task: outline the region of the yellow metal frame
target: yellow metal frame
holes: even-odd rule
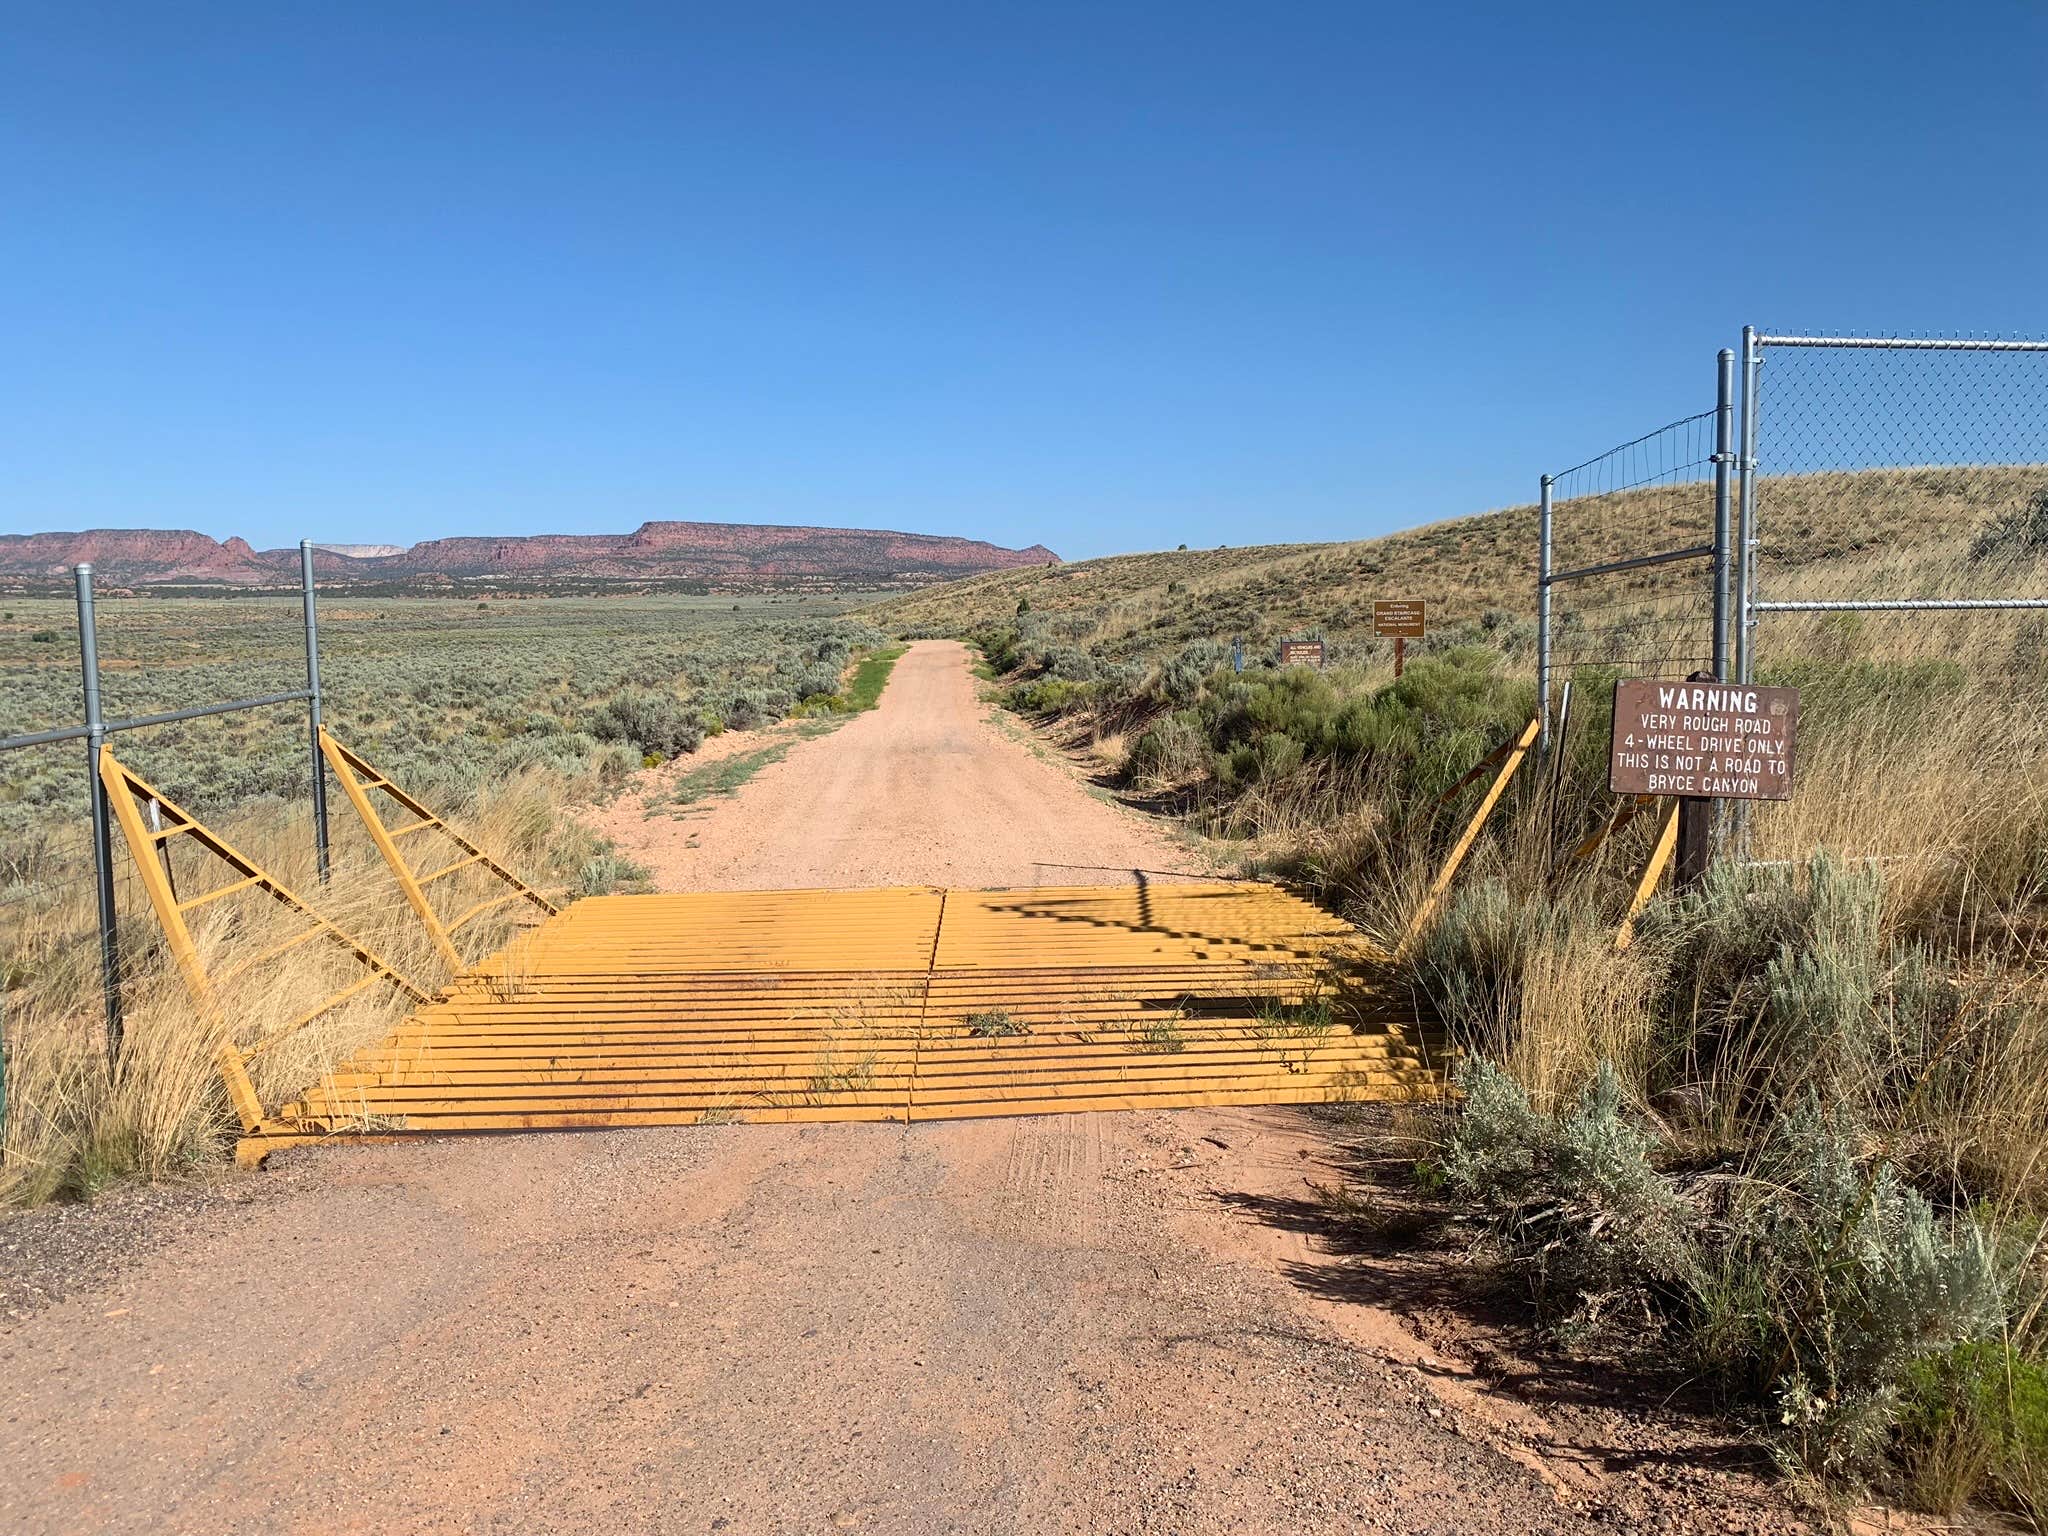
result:
[[[1410,818],[1406,826],[1411,827],[1453,800],[1465,789],[1496,767],[1516,747],[1516,738],[1509,738],[1490,752],[1420,812]]]
[[[97,767],[145,889],[196,1009],[218,1034],[217,1060],[233,1106],[246,1131],[255,1132],[264,1123],[264,1110],[247,1071],[249,1061],[381,979],[423,1004],[431,995],[320,913],[297,894],[119,762],[104,744]],[[350,952],[370,972],[245,1051],[237,1047],[215,985],[198,952],[185,914],[220,899],[247,890],[258,890],[311,921],[307,930],[238,965],[221,978],[223,982],[323,936]],[[234,871],[237,878],[194,897],[178,899],[160,855],[177,836],[187,836]],[[137,807],[138,798],[157,802],[165,825],[158,831],[148,830]]]
[[[1499,766],[1496,776],[1413,916],[1395,949],[1395,960],[1405,959],[1442,902],[1450,886],[1512,778],[1533,748],[1542,722],[1534,717],[1501,755],[1497,750]]]
[[[1620,800],[1606,822],[1576,845],[1568,856],[1569,861],[1582,862],[1592,856],[1604,842],[1617,835],[1638,816],[1658,802],[1659,796],[1639,795]]]
[[[1670,798],[1660,818],[1658,833],[1645,869],[1636,886],[1628,909],[1617,933],[1615,947],[1618,952],[1626,950],[1632,943],[1636,922],[1655,890],[1676,849],[1681,801],[1677,798]]]
[[[451,971],[461,973],[465,964],[453,943],[454,935],[470,922],[492,910],[524,898],[549,917],[558,914],[558,908],[442,820],[360,756],[333,737],[323,725],[319,738],[321,750],[378,850]],[[470,867],[480,867],[512,888],[505,895],[476,903],[444,925],[428,898],[425,888],[444,877]],[[398,839],[426,829],[437,831],[464,855],[423,876],[417,873],[398,848]],[[372,789],[381,789],[414,819],[395,828],[387,828],[368,795]]]

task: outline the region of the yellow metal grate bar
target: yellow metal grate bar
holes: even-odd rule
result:
[[[713,893],[587,899],[526,934],[317,1085],[286,1113],[285,1138],[680,1124],[708,1120],[918,1120],[1117,1108],[1408,1098],[1437,1093],[1441,1083],[1422,1033],[1357,989],[1359,967],[1376,959],[1342,921],[1271,886],[1245,882],[1000,891],[881,890]],[[251,1157],[281,1142],[268,1135],[244,1144]]]

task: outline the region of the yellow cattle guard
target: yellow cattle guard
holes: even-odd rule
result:
[[[1209,882],[983,891],[914,888],[599,897],[580,902],[519,937],[243,1141],[244,1157],[319,1137],[802,1120],[908,1121],[1079,1110],[1407,1098],[1437,1092],[1440,1080],[1415,1029],[1361,998],[1351,980],[1368,956],[1353,930],[1314,906],[1266,884]]]

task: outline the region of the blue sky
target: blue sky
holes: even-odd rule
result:
[[[1664,6],[1060,5],[773,5],[98,4],[9,4],[0,74],[0,532],[103,526],[195,527],[221,537],[403,543],[453,533],[622,530],[659,517],[896,527],[1050,545],[1069,557],[1160,546],[1353,537],[1532,497],[1536,476],[1711,402],[1712,357],[1741,327],[2048,332],[2048,9],[2030,3]]]

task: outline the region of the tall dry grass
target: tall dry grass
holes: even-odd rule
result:
[[[195,1008],[124,861],[122,923],[126,1036],[117,1069],[108,1068],[91,884],[58,884],[49,900],[16,907],[6,937],[7,1120],[0,1154],[0,1204],[24,1204],[90,1192],[117,1176],[165,1177],[205,1167],[223,1157],[239,1128],[221,1080],[216,1032]],[[364,973],[359,961],[321,938],[246,972],[217,989],[236,1045],[257,1050],[248,1070],[266,1110],[277,1110],[339,1061],[388,1033],[412,1004],[396,989],[380,982],[303,1027],[283,1034],[288,1025]],[[431,995],[449,980],[448,970],[345,800],[336,797],[331,818],[334,863],[328,884],[317,881],[308,810],[271,801],[215,826],[221,836]],[[558,897],[577,893],[586,867],[608,867],[592,836],[562,810],[585,786],[532,771],[486,789],[448,817],[477,845]],[[211,903],[193,913],[193,937],[210,975],[222,977],[307,927],[304,917],[252,889]],[[461,931],[457,945],[467,963],[493,952],[536,914],[523,902],[484,915]],[[169,842],[179,894],[186,899],[225,884],[234,876],[187,838]],[[432,899],[445,921],[500,888],[486,875],[466,870],[435,884]],[[402,843],[421,872],[460,856],[434,833]],[[116,857],[131,859],[116,830]]]

